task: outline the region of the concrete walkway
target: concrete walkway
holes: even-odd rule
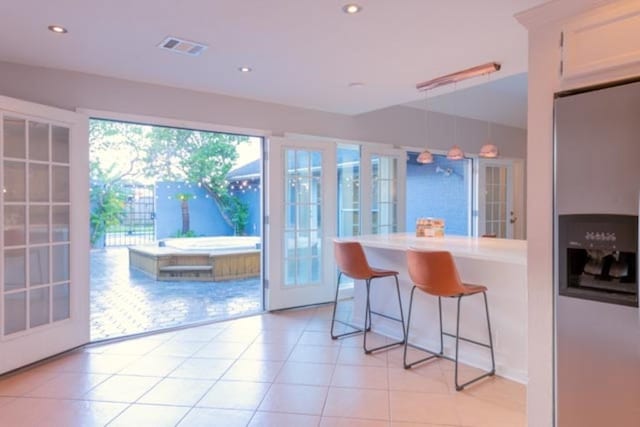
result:
[[[236,281],[212,282],[157,282],[140,271],[129,269],[128,252],[126,247],[91,250],[91,337],[92,341],[210,320],[217,320],[239,315],[260,312],[262,308],[262,290],[259,278]]]

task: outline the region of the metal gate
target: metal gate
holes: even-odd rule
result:
[[[124,246],[150,243],[155,241],[155,196],[154,185],[148,185],[130,184],[126,186],[127,192],[125,210],[121,224],[108,228],[105,238],[105,244],[107,247],[112,246]]]

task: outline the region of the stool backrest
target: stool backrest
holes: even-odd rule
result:
[[[449,251],[421,251],[413,249],[408,249],[407,254],[408,271],[413,284],[420,289],[430,294],[437,296],[451,296],[458,295],[464,292],[464,288],[460,279],[453,257]]]
[[[363,248],[359,242],[334,241],[334,252],[337,265],[340,271],[344,274],[355,279],[366,279],[372,277],[373,272],[368,263]]]

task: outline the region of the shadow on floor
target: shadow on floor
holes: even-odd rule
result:
[[[91,337],[92,341],[210,320],[217,320],[239,315],[260,312],[262,308],[262,290],[259,278],[222,282],[156,281],[139,271],[129,269],[128,251],[125,246],[105,249],[95,249],[91,251]]]

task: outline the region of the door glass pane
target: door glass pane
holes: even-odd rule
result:
[[[285,286],[302,286],[319,282],[320,273],[314,274],[313,269],[314,262],[311,258],[319,256],[318,242],[320,234],[321,222],[320,214],[321,204],[319,183],[321,178],[321,168],[322,154],[318,152],[299,150],[287,150],[285,154],[287,161],[287,170],[285,174],[285,193],[288,197],[285,206],[285,218],[284,251],[283,267],[285,272],[284,277]]]
[[[397,160],[395,157],[372,155],[371,172],[373,177],[372,186],[372,232],[375,234],[385,234],[397,229],[397,195],[396,197],[398,184],[397,171]]]
[[[53,286],[52,291],[52,321],[57,321],[69,318],[70,316],[70,298],[69,283]]]
[[[26,124],[25,120],[11,117],[4,117],[4,156],[24,159],[26,154],[26,133],[25,128]]]
[[[29,164],[29,200],[32,202],[49,202],[49,165],[33,164]]]
[[[52,209],[53,237],[53,242],[70,241],[70,225],[69,206],[54,206]]]
[[[25,163],[21,162],[5,161],[4,164],[4,201],[9,202],[16,202],[25,201],[26,187],[26,174]]]
[[[49,283],[49,247],[45,246],[46,247],[40,247],[30,248],[29,253],[29,258],[30,270],[29,281],[31,286],[45,284]]]
[[[338,162],[338,166],[337,170],[338,176],[338,235],[342,237],[345,236],[356,236],[360,234],[360,158],[360,147],[357,145],[340,145],[337,150]]]
[[[29,292],[29,304],[30,308],[29,315],[30,319],[29,324],[30,327],[34,327],[49,323],[49,287],[43,287],[45,288],[34,289]]]
[[[7,291],[24,288],[26,285],[26,258],[24,249],[4,250],[4,290]]]
[[[65,163],[69,163],[69,129],[65,127],[52,126],[52,159],[54,162]]]
[[[56,245],[52,247],[52,272],[53,276],[52,278],[52,282],[60,282],[69,280],[69,245]]]
[[[29,242],[32,244],[45,243],[49,242],[49,206],[31,206],[29,216]]]
[[[506,213],[507,207],[506,203],[507,193],[507,168],[499,166],[485,166],[485,173],[486,197],[485,201],[486,207],[485,229],[487,233],[494,234],[498,237],[506,238],[506,225],[507,217]]]
[[[25,228],[26,227],[25,214],[26,210],[24,206],[5,206],[4,213],[4,242],[5,246],[25,245]]]
[[[52,198],[54,202],[69,202],[69,168],[64,166],[53,166],[52,171]]]
[[[48,161],[49,159],[49,124],[29,121],[29,160]]]
[[[5,294],[4,300],[5,308],[5,314],[4,318],[5,326],[4,331],[5,335],[25,330],[26,328],[26,292],[18,292],[20,293]]]

